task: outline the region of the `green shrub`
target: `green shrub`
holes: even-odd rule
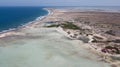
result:
[[[60,27],[68,29],[72,29],[76,30],[77,29],[81,29],[76,25],[74,25],[74,24],[70,22],[67,22],[60,25],[62,26]]]

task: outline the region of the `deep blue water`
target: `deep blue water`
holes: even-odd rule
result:
[[[45,10],[41,7],[0,7],[0,31],[7,30],[11,28],[15,28],[21,25],[29,22],[34,20],[38,17],[43,16],[48,14],[48,11]]]

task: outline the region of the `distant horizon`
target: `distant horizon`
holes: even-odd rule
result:
[[[0,0],[0,6],[120,6],[120,0]]]
[[[101,5],[99,6],[0,6],[1,7],[120,7],[120,6],[113,6],[115,5],[111,6],[107,6]]]

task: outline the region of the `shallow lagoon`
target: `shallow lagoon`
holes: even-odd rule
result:
[[[8,46],[0,47],[0,67],[109,67],[109,64],[105,63],[106,62],[101,62],[97,60],[100,57],[92,53],[88,50],[85,49],[83,45],[84,45],[84,43],[80,41],[75,40],[71,40],[65,37],[64,34],[61,33],[56,30],[56,28],[43,28],[39,29],[35,28],[36,29],[27,29],[21,32],[28,34],[25,36],[20,36],[22,37],[16,36],[12,36],[5,39],[4,38],[4,43],[3,40],[0,40],[0,45],[4,44]]]

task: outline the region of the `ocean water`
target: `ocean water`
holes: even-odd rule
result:
[[[44,7],[0,7],[0,31],[7,30],[11,28],[15,28],[24,24],[30,22],[34,20],[38,17],[43,16],[48,14],[48,12],[47,11],[42,8]]]

